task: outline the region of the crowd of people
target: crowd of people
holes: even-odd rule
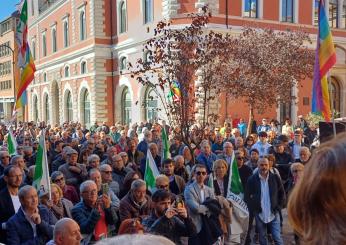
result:
[[[337,182],[328,185],[328,179],[317,181],[319,177],[313,166],[317,160],[320,169],[328,170],[328,161],[343,161],[343,166],[337,168],[337,162],[329,174],[331,179],[336,172],[340,178],[345,177],[345,149],[335,143],[325,150],[323,156],[316,144],[317,132],[315,125],[308,124],[301,115],[296,126],[292,126],[288,118],[281,127],[274,119],[269,124],[266,119],[246,137],[246,123],[241,119],[237,128],[226,122],[223,127],[209,126],[202,129],[203,135],[199,144],[191,137],[193,147],[185,145],[179,133],[179,128],[170,128],[167,124],[151,123],[136,123],[130,127],[119,125],[95,124],[88,128],[78,123],[69,122],[53,127],[44,123],[19,123],[13,132],[18,145],[14,154],[10,155],[8,147],[9,141],[8,127],[0,124],[0,243],[11,244],[92,244],[104,239],[126,234],[154,234],[163,236],[176,244],[235,244],[257,242],[264,245],[270,243],[283,244],[281,230],[283,223],[282,209],[286,208],[288,196],[292,195],[300,207],[290,203],[293,227],[295,231],[294,240],[296,244],[305,239],[316,241],[314,234],[322,229],[341,229],[345,236],[345,229],[337,223],[328,228],[328,212],[319,220],[326,225],[316,226],[317,231],[307,227],[317,221],[313,217],[322,210],[328,209],[337,194],[344,198],[335,208],[342,212],[336,219],[344,219],[341,223],[345,224],[345,180],[341,189]],[[232,162],[237,164],[245,201],[249,209],[248,228],[241,234],[235,234],[230,227],[232,222],[232,204],[227,198]],[[33,183],[40,131],[46,128],[46,144],[51,186],[50,192],[34,189]],[[326,203],[311,209],[310,213],[299,208],[305,205],[304,198],[310,196],[312,200],[310,204],[322,197],[314,196],[317,187],[328,192],[327,186],[340,192],[324,196]],[[160,173],[155,179],[155,188],[149,189],[144,179],[149,150]],[[170,158],[165,159],[161,153],[164,147],[161,136],[162,128],[168,133]],[[296,191],[303,180],[309,183],[305,190]],[[342,242],[345,238],[335,231],[331,231]],[[305,165],[314,175],[304,174]],[[307,221],[300,221],[303,216]],[[335,149],[334,153],[327,151]]]

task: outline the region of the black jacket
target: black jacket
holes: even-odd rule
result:
[[[175,216],[169,219],[165,216],[157,217],[153,212],[148,218],[144,219],[142,223],[146,230],[151,233],[164,236],[172,241],[176,244],[180,244],[180,239],[182,236],[187,237],[191,237],[196,235],[196,228],[192,221],[190,217],[185,219]]]
[[[14,208],[10,194],[8,190],[8,188],[3,188],[0,192],[0,237],[0,243],[6,243],[6,231],[2,229],[2,228],[1,224],[7,222],[11,216],[12,217],[15,213],[15,212]]]
[[[254,174],[249,178],[247,182],[247,186],[245,189],[245,194],[244,199],[248,206],[249,210],[255,214],[262,213],[261,202],[261,184],[259,174]],[[278,176],[270,172],[269,173],[268,181],[270,196],[271,206],[271,210],[274,214],[280,210],[284,205],[286,197],[284,189],[281,181]]]

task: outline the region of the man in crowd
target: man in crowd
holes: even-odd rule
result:
[[[212,152],[211,151],[210,145],[208,141],[203,141],[201,144],[201,152],[197,157],[196,159],[198,163],[205,165],[208,173],[209,174],[212,170],[213,163],[217,158],[216,154],[215,154]]]
[[[107,150],[106,154],[107,158],[103,161],[102,161],[101,165],[106,164],[108,164],[112,166],[112,158],[118,153],[116,147],[114,146],[110,147],[108,147]]]
[[[193,183],[189,185],[185,188],[184,195],[187,207],[192,220],[196,228],[197,235],[189,238],[189,244],[200,244],[202,243],[200,239],[202,235],[201,233],[202,225],[202,220],[201,215],[206,215],[209,213],[209,209],[205,205],[201,204],[208,198],[215,198],[213,189],[210,188],[204,184],[204,182],[207,176],[207,170],[206,166],[201,164],[197,164],[195,168],[194,175],[195,173],[195,179]]]
[[[107,164],[104,164],[100,166],[99,169],[101,173],[102,183],[104,183],[108,184],[109,188],[113,191],[116,196],[119,196],[120,190],[120,188],[118,182],[114,181],[112,178],[112,167]]]
[[[184,145],[183,145],[180,137],[179,136],[175,136],[173,140],[174,140],[174,143],[169,147],[169,151],[171,155],[172,159],[173,158],[178,155],[182,154],[183,149]]]
[[[163,169],[163,173],[169,178],[169,188],[171,192],[177,195],[182,194],[185,188],[185,182],[183,178],[179,176],[174,174],[174,170],[175,168],[174,163],[172,159],[167,159],[163,161],[162,165]]]
[[[300,130],[295,130],[294,134],[294,138],[292,142],[289,143],[289,145],[291,152],[293,158],[295,162],[299,162],[300,157],[299,152],[300,154],[300,148],[304,146],[308,146],[304,143],[303,142],[303,138],[302,131]]]
[[[83,241],[86,245],[90,242],[96,241],[101,239],[107,237],[108,231],[108,225],[114,226],[118,219],[115,210],[111,208],[111,200],[109,196],[105,194],[98,196],[97,186],[93,180],[87,180],[80,185],[80,192],[82,201],[77,204],[73,208],[71,212],[73,219],[78,223],[80,227],[81,233],[85,235]],[[101,228],[96,231],[95,228],[96,226]]]
[[[59,171],[63,173],[65,178],[66,184],[74,186],[76,188],[78,188],[81,183],[86,179],[87,175],[87,170],[85,165],[83,164],[77,163],[78,156],[78,152],[73,149],[70,149],[67,153],[67,163],[66,163],[59,167]]]
[[[142,179],[138,179],[134,181],[133,181],[131,185],[131,188],[128,194],[124,196],[120,203],[120,208],[119,212],[120,216],[120,220],[123,221],[126,219],[133,218],[139,218],[139,217],[143,218],[149,215],[151,207],[151,199],[146,193],[147,190],[145,181],[141,180]]]
[[[112,157],[112,165],[111,165],[113,170],[112,175],[112,179],[118,183],[121,190],[123,188],[124,180],[124,179],[128,172],[134,171],[130,168],[128,168],[124,166],[124,163],[122,158],[120,155],[116,155]]]
[[[264,131],[260,131],[258,135],[259,136],[259,140],[253,145],[251,149],[257,149],[260,157],[263,157],[269,154],[269,150],[271,146],[267,141],[267,133]]]
[[[128,154],[129,162],[134,164],[139,168],[141,160],[144,158],[145,158],[146,152],[145,154],[142,152],[137,150],[137,145],[135,140],[132,139],[128,141],[128,146],[129,148],[127,154]]]
[[[211,147],[213,153],[217,155],[218,154],[222,154],[223,150],[223,138],[221,134],[217,132],[215,141],[212,145],[212,149]]]
[[[259,157],[259,153],[257,149],[251,149],[250,152],[250,158],[245,164],[248,166],[253,170],[257,168],[257,164]]]
[[[145,155],[147,154],[147,152],[149,145],[152,141],[152,132],[148,130],[144,132],[144,139],[138,144],[137,149],[137,150],[141,152]]]
[[[53,226],[56,222],[56,220],[52,213],[50,213],[48,209],[43,206],[38,206],[38,197],[36,189],[34,187],[26,185],[21,188],[18,193],[19,199],[21,206],[16,214],[9,219],[6,223],[7,239],[7,245],[22,244],[43,244],[49,241],[53,236]]]
[[[264,245],[268,243],[267,238],[267,227],[269,226],[275,244],[283,244],[281,232],[279,212],[285,201],[285,192],[281,181],[277,175],[270,172],[269,167],[269,162],[267,158],[260,158],[258,162],[258,173],[251,176],[248,181],[245,190],[245,195],[244,199],[248,206],[250,212],[254,215],[256,222],[256,226],[259,233],[259,241],[261,245]]]
[[[80,242],[82,239],[79,226],[73,219],[67,218],[62,218],[62,219],[58,221],[55,225],[53,233],[53,240],[46,244],[48,245],[80,245]]]
[[[182,236],[187,237],[192,237],[196,235],[196,228],[191,219],[188,215],[187,211],[183,203],[174,203],[174,205],[171,204],[171,194],[166,190],[157,190],[152,197],[153,205],[153,209],[150,216],[148,218],[144,219],[142,223],[147,231],[154,234],[165,236],[176,244],[180,244],[180,239]]]
[[[0,176],[3,175],[4,169],[9,165],[10,161],[10,157],[8,152],[6,151],[0,151]]]
[[[304,146],[303,145],[300,149],[299,153],[299,157],[300,157],[298,161],[299,162],[300,162],[304,165],[309,161],[311,157],[311,153],[308,147]]]
[[[222,159],[226,161],[229,166],[231,166],[232,162],[233,150],[233,146],[231,142],[224,142],[223,145],[223,153],[222,153],[217,156],[219,158],[217,159]]]
[[[265,118],[262,119],[262,124],[257,127],[257,134],[260,134],[260,132],[266,132],[270,131],[270,125],[268,123],[267,119]]]
[[[158,146],[154,143],[150,143],[149,145],[149,149],[155,162],[158,169],[160,170],[161,168],[161,157],[159,155]],[[141,160],[140,171],[142,175],[143,176],[144,176],[146,163],[146,158],[144,158]],[[144,154],[147,155],[147,153]]]
[[[18,190],[22,182],[23,174],[20,168],[14,165],[9,165],[11,166],[6,167],[4,171],[4,180],[6,183],[6,187],[1,190],[0,193],[0,243],[6,243],[6,223],[10,217],[12,217],[19,209],[21,205],[19,199],[18,194]]]

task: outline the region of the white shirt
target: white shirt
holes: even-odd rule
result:
[[[268,154],[269,150],[269,149],[271,146],[270,144],[266,142],[264,143],[260,141],[257,141],[252,147],[251,149],[257,149],[259,152],[259,156],[262,157]]]
[[[300,154],[299,154],[300,152],[301,144],[299,144],[295,142],[293,144],[293,153],[294,159],[300,159]]]
[[[265,224],[269,223],[275,219],[275,215],[271,212],[271,205],[269,187],[268,182],[269,174],[269,172],[266,178],[263,178],[260,174],[259,176],[261,184],[261,207],[262,211],[259,215],[259,217]]]
[[[13,208],[14,206],[15,213],[17,213],[17,212],[21,206],[18,195],[10,195],[12,200]]]

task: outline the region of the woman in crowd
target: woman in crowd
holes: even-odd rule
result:
[[[293,139],[294,133],[293,127],[291,123],[291,121],[288,117],[285,121],[285,123],[282,127],[282,134],[287,136],[291,139]]]
[[[312,245],[317,244],[325,245],[330,244],[341,245],[346,243],[346,154],[346,134],[340,134],[334,139],[322,145],[315,152],[308,164],[305,165],[305,169],[301,179],[295,186],[290,196],[288,204],[288,215],[289,221],[293,228],[301,237],[304,244]]]
[[[245,141],[244,146],[246,150],[248,155],[249,155],[251,149],[255,142],[254,137],[250,135],[251,136],[246,137]]]
[[[214,174],[213,179],[213,183],[215,195],[220,195],[226,197],[227,193],[228,181],[228,176],[227,174],[228,170],[228,166],[226,161],[222,159],[219,159],[215,161],[213,165],[213,172]]]

